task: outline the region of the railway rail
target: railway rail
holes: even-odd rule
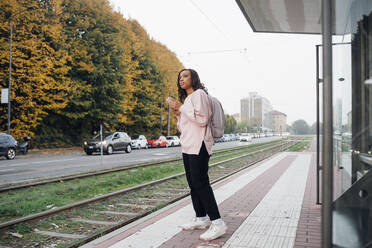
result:
[[[1,245],[13,247],[39,247],[41,243],[45,247],[77,247],[110,232],[126,225],[163,207],[188,196],[189,194],[188,186],[183,172],[175,175],[129,188],[96,197],[46,211],[1,223],[0,224]],[[300,141],[294,140],[278,144],[262,145],[259,150],[242,154],[240,149],[233,149],[227,152],[237,154],[236,157],[211,164],[209,172],[211,183],[215,183],[224,179],[278,152],[285,150]],[[218,155],[223,158],[222,152]]]
[[[147,162],[134,165],[127,166],[123,166],[112,168],[93,171],[82,173],[75,174],[71,175],[60,176],[51,178],[47,178],[35,179],[30,181],[15,183],[11,183],[0,185],[0,193],[3,192],[35,186],[58,182],[63,181],[68,181],[83,178],[102,175],[127,170],[144,167],[160,165],[160,164],[179,161],[183,159],[181,157],[153,162]],[[271,141],[271,142],[255,144],[252,146],[240,146],[232,148],[222,149],[218,150],[213,153],[213,158],[220,156],[222,156],[227,153],[231,154],[231,153],[235,154],[253,147],[264,147],[268,145],[268,143],[273,143],[280,142],[280,140]]]

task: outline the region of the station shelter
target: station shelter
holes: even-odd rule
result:
[[[313,103],[317,110],[318,132],[317,147],[318,202],[322,207],[322,247],[372,247],[372,91],[372,0],[236,0],[243,14],[254,32],[271,33],[306,34],[318,34],[322,36],[322,43],[314,47],[308,47],[316,53],[314,64],[317,74],[315,80],[317,101]]]

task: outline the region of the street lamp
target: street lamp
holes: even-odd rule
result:
[[[170,134],[170,106],[168,103],[168,114],[167,129],[167,136],[171,135]],[[172,96],[171,93],[170,96]]]
[[[10,134],[10,129],[11,111],[11,70],[12,52],[12,39],[13,23],[13,19],[15,16],[24,12],[33,10],[38,9],[34,6],[30,6],[25,9],[18,11],[11,15],[9,19],[10,29],[10,39],[9,58],[9,75],[8,94],[8,130],[7,128],[8,134]]]
[[[161,100],[160,115],[160,135],[162,135],[162,129],[163,113],[163,97],[164,99],[163,94],[163,89],[164,85],[162,85],[161,90]]]

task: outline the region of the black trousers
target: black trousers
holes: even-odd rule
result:
[[[208,170],[209,155],[203,141],[203,143],[198,155],[187,154],[183,153],[183,159],[186,176],[188,184],[191,190],[191,196],[194,209],[197,217],[202,217],[208,215],[211,220],[219,219],[220,215],[216,201],[209,181]]]

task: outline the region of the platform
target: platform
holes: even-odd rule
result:
[[[283,152],[256,164],[213,186],[214,191],[221,215],[228,227],[227,233],[218,239],[210,242],[204,242],[199,239],[200,234],[205,230],[181,231],[180,225],[192,219],[194,215],[190,196],[122,228],[82,246],[86,248],[120,248],[129,247],[133,248],[160,247],[168,248],[185,247],[201,248],[214,247],[242,248],[247,247],[320,247],[320,206],[316,204],[315,153],[311,152],[303,153],[291,153]]]

